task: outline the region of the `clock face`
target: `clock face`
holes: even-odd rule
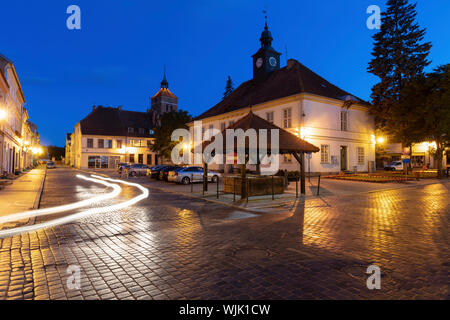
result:
[[[275,67],[277,65],[277,61],[276,58],[272,57],[270,57],[269,62],[272,67]]]
[[[258,58],[256,62],[256,67],[259,68],[261,67],[263,63],[263,59],[262,58]]]

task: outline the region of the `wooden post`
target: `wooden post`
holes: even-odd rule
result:
[[[237,178],[233,177],[233,202],[237,201],[236,200],[236,179]]]
[[[300,155],[301,163],[300,161],[301,167],[301,194],[305,195],[306,193],[305,173],[305,154],[303,151]]]
[[[205,161],[204,163],[203,174],[203,193],[207,192],[208,190],[208,179],[207,181],[208,175],[208,165]]]
[[[319,173],[318,181],[317,196],[319,196],[320,192],[320,184],[321,176]]]
[[[272,175],[271,185],[272,189],[271,187],[272,191],[272,200],[274,200],[274,176]]]
[[[219,183],[220,179],[221,178],[217,177],[217,199],[219,199]]]
[[[246,166],[247,165],[243,164],[241,166],[241,180],[242,178],[241,185],[241,200],[247,199],[246,198],[247,194],[246,185]]]
[[[193,178],[193,174],[191,174],[190,184],[191,186],[191,193],[193,193],[193,182],[194,184]]]
[[[304,152],[302,152],[298,154],[296,152],[292,152],[292,154],[300,164],[300,184],[301,194],[305,195],[306,193],[305,174],[305,167],[304,163],[305,163],[304,159],[305,157]]]
[[[299,177],[296,177],[296,198],[298,198],[298,187]]]

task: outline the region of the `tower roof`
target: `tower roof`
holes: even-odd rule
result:
[[[169,85],[167,80],[166,77],[166,68],[164,65],[164,73],[163,80],[161,82],[161,88],[163,88],[168,89]]]
[[[268,28],[267,19],[267,14],[265,17],[265,26],[260,39],[262,49],[263,48],[272,49],[271,46],[273,39],[272,35]]]

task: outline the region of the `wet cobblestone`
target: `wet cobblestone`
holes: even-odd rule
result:
[[[448,272],[450,263],[449,252],[449,181],[413,188],[375,192],[358,196],[328,197],[311,200],[281,214],[266,214],[250,218],[235,209],[150,189],[150,197],[135,206],[118,211],[98,215],[65,225],[0,240],[0,299],[449,299]],[[78,201],[91,193],[103,192],[100,187],[76,180],[74,170],[58,169],[49,173],[44,191],[42,205],[51,206]],[[380,266],[383,274],[381,290],[367,290],[365,268],[372,264]],[[67,267],[80,266],[81,276],[81,289],[69,289]],[[130,197],[137,192],[132,188],[123,186],[124,192],[120,199],[111,200],[111,204]]]

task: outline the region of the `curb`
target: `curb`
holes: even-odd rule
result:
[[[38,209],[40,206],[40,204],[44,188],[47,172],[47,168],[45,168],[44,171],[44,175],[42,180],[41,185],[35,199],[34,205],[33,205],[32,209]],[[36,218],[35,216],[31,218],[27,224],[28,225],[33,225],[35,222]]]

